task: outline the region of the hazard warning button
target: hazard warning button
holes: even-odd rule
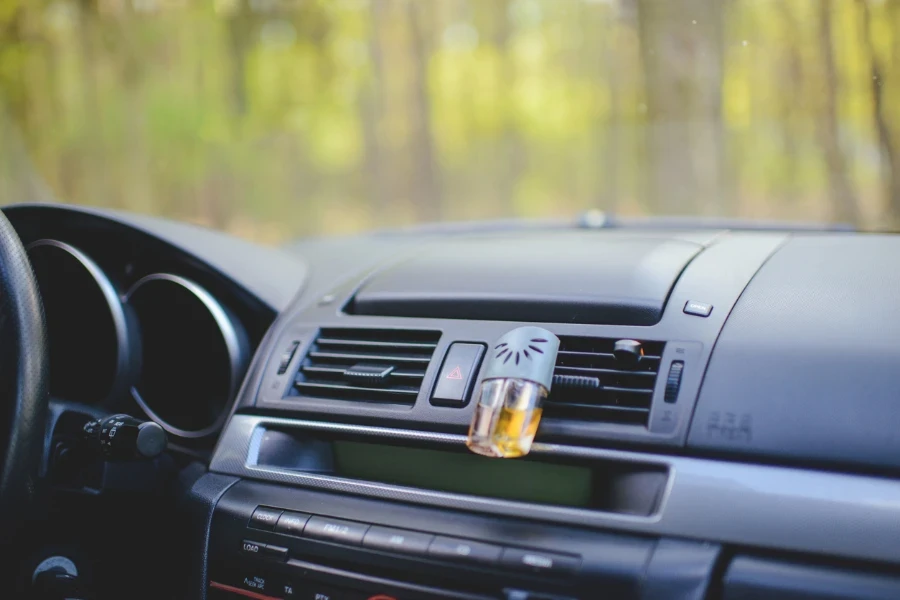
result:
[[[476,375],[486,347],[482,344],[466,343],[453,343],[448,350],[436,382],[431,400],[432,404],[456,407],[464,407],[469,400]]]

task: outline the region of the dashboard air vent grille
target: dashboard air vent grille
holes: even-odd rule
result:
[[[549,417],[639,425],[647,425],[653,394],[665,342],[620,340],[601,338],[567,337],[560,337],[561,343],[554,373],[554,382],[545,414]],[[617,341],[623,347],[633,349],[631,353],[616,353]]]
[[[294,387],[301,397],[403,404],[413,404],[421,387],[424,376],[440,337],[440,332],[415,330],[328,328],[322,330],[307,355],[295,380]]]

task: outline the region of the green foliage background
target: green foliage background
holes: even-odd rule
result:
[[[0,0],[0,203],[49,200],[122,208],[197,222],[273,243],[305,234],[346,232],[432,220],[565,216],[594,207],[623,214],[689,214],[851,222],[869,229],[895,229],[900,219],[900,2],[887,0]]]

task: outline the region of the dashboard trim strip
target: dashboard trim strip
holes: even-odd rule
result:
[[[237,414],[229,422],[209,470],[247,478],[343,493],[360,494],[392,501],[418,503],[440,507],[648,534],[683,537],[726,543],[896,563],[900,561],[900,482],[886,478],[721,461],[710,459],[536,443],[532,451],[535,455],[663,463],[670,468],[670,480],[659,513],[653,517],[638,517],[562,507],[537,505],[379,484],[256,466],[250,451],[250,440],[258,428],[274,427],[351,433],[355,435],[411,440],[452,445],[463,445],[463,435],[319,422]]]
[[[604,518],[603,523],[651,523],[657,520],[670,492],[674,477],[670,467],[669,480],[660,502],[660,511],[652,516],[640,516],[610,513],[600,513],[592,510],[559,506],[543,505],[370,482],[314,473],[304,473],[258,465],[259,440],[267,427],[348,433],[353,435],[396,440],[402,439],[443,445],[464,446],[466,437],[462,435],[276,418],[235,415],[223,435],[222,444],[209,470],[257,479],[304,486],[342,493],[362,494],[393,501],[416,502],[430,505],[563,522],[589,523],[601,514]],[[646,463],[655,461],[648,455],[615,453],[615,459]],[[531,455],[551,455],[557,452],[546,445],[533,444]],[[225,448],[241,448],[238,454],[229,458]]]

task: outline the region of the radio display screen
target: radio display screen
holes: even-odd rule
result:
[[[454,493],[526,502],[576,507],[590,507],[594,486],[594,474],[591,468],[572,465],[564,465],[518,459],[493,459],[467,453],[405,447],[350,441],[334,440],[333,444],[334,476]]]

